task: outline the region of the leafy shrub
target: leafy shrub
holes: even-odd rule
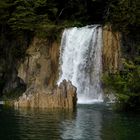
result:
[[[107,89],[108,92],[112,92],[113,91],[117,99],[117,109],[128,110],[140,110],[140,75],[140,67],[139,65],[135,65],[132,61],[127,61],[125,60],[123,64],[124,66],[124,70],[119,72],[115,74],[104,74],[103,79],[104,84]]]

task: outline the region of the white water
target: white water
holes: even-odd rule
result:
[[[74,27],[75,28],[66,29],[63,33],[61,42],[60,59],[61,70],[60,75],[58,82],[58,84],[65,79],[70,80],[75,87],[77,87],[78,104],[79,103],[88,104],[96,102],[101,102],[103,101],[101,84],[100,79],[100,78],[102,71],[102,28],[97,25],[93,25],[95,26],[88,26],[80,28]]]
[[[4,101],[0,101],[0,105],[3,105],[4,103]]]

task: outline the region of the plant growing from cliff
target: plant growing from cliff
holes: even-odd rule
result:
[[[140,80],[140,66],[135,64],[131,61],[126,61],[125,59],[123,66],[124,64],[124,70],[119,72],[115,74],[107,74],[103,76],[103,80],[108,92],[114,92],[117,99],[117,103],[116,103],[118,108],[116,109],[129,110],[140,110],[140,84],[139,86]]]

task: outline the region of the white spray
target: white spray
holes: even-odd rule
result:
[[[78,104],[79,103],[85,103],[83,104],[90,103],[99,102],[103,101],[102,95],[102,91],[100,78],[102,71],[102,28],[98,25],[94,25],[92,26],[88,26],[80,28],[75,27],[73,28],[67,29],[63,32],[61,44],[60,57],[60,63],[61,69],[60,76],[58,82],[58,84],[65,79],[70,80],[75,87],[77,87]]]

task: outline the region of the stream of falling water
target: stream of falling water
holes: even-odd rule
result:
[[[58,84],[64,80],[64,79],[69,80],[71,81],[73,85],[77,88],[77,91],[78,103],[88,104],[89,103],[102,102],[103,100],[103,91],[102,91],[100,78],[102,73],[102,27],[98,25],[93,25],[91,26],[87,26],[80,28],[75,27],[73,28],[65,29],[63,33],[61,42],[60,59],[60,64],[61,68],[59,77]]]

